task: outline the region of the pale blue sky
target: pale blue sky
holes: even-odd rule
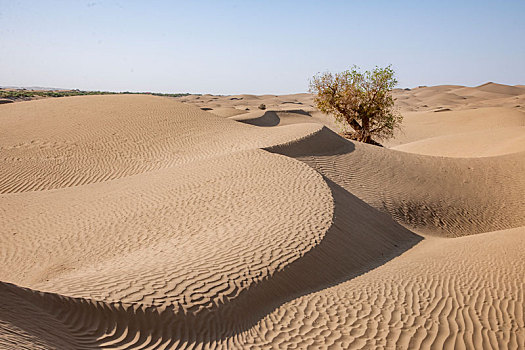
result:
[[[525,1],[243,1],[122,1],[110,0],[30,1],[0,0],[0,86],[46,86],[95,90],[209,93],[222,94],[247,93],[290,93],[307,91],[309,77],[320,71],[341,71],[355,64],[367,69],[392,64],[397,74],[400,88],[421,85],[458,84],[473,86],[489,81],[510,84],[525,84]]]

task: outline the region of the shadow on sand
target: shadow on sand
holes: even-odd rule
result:
[[[127,348],[150,345],[171,348],[184,347],[193,343],[204,343],[242,341],[243,334],[253,328],[261,319],[280,306],[299,297],[320,291],[351,280],[386,263],[420,242],[422,238],[399,224],[388,215],[372,207],[329,179],[324,178],[332,193],[334,205],[332,224],[319,243],[299,258],[264,280],[253,284],[234,298],[218,301],[210,308],[194,310],[184,310],[179,306],[154,307],[137,304],[111,303],[79,298],[73,298],[51,293],[45,293],[0,282],[0,321],[13,325],[45,343],[57,346],[56,339],[62,339],[65,348],[91,348],[95,346],[119,346]],[[354,144],[325,128],[295,143],[272,147],[266,150],[292,157],[346,153],[354,151]],[[26,321],[34,318],[34,322]]]
[[[319,244],[280,271],[265,280],[253,285],[234,299],[217,304],[213,308],[197,310],[193,312],[172,306],[160,308],[120,303],[109,303],[77,298],[71,298],[51,293],[44,293],[0,282],[0,294],[6,305],[0,309],[0,320],[13,324],[39,339],[44,343],[57,345],[56,340],[62,338],[66,348],[72,344],[77,348],[105,345],[130,347],[138,345],[137,341],[150,343],[157,342],[175,347],[182,344],[225,341],[241,337],[269,313],[280,306],[296,298],[325,289],[350,280],[377,267],[398,256],[418,243],[422,238],[401,226],[386,214],[379,212],[331,181],[326,179],[333,195],[334,203],[333,223]],[[27,317],[47,312],[46,318],[61,322],[60,326],[50,323],[27,322]],[[34,310],[21,317],[13,316],[14,310]],[[65,334],[52,335],[63,327]],[[26,306],[14,306],[26,301]]]
[[[247,119],[239,119],[238,121],[243,123],[261,127],[271,127],[280,125],[289,124],[311,122],[312,117],[309,113],[303,110],[299,109],[295,110],[270,111],[267,111],[261,116],[255,118]]]

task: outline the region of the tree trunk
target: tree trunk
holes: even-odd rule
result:
[[[359,131],[360,135],[360,142],[370,143],[371,139],[370,130],[370,119],[366,115],[362,117],[362,129]]]
[[[356,133],[362,130],[362,128],[361,126],[355,119],[351,118],[347,118],[347,120],[350,125],[354,130]]]
[[[383,147],[381,144],[373,140],[369,134],[365,137],[362,136],[364,135],[360,132],[345,132],[340,135],[348,139],[361,142]]]
[[[351,118],[347,118],[347,121],[354,130],[354,132],[345,132],[341,135],[345,138],[361,142],[375,145],[383,147],[381,144],[373,140],[370,133],[370,119],[366,116],[362,118],[362,124],[360,125],[355,119]]]

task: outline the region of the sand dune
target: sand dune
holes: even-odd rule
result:
[[[509,95],[515,95],[513,96],[524,94],[525,90],[522,88],[518,86],[510,86],[502,84],[492,83],[494,82],[489,82],[484,84],[483,84],[475,88],[476,90],[481,91],[500,94]]]
[[[525,347],[525,215],[525,109],[511,104],[525,96],[523,87],[489,83],[473,88],[458,86],[424,87],[394,92],[405,118],[403,129],[383,148],[348,141],[337,135],[338,125],[314,109],[310,94],[284,95],[188,96],[176,99],[140,95],[88,96],[20,102],[0,106],[0,232],[0,348],[57,349],[129,348],[142,349],[202,348],[474,348],[517,349]]]
[[[468,135],[474,132],[489,133],[503,128],[511,133],[510,135],[514,135],[512,130],[516,128],[520,128],[525,126],[525,113],[520,110],[500,107],[489,107],[468,110],[450,111],[446,111],[437,113],[433,112],[409,112],[404,114],[404,122],[401,129],[393,140],[384,143],[389,146],[396,146],[422,140],[427,140],[438,137],[455,135],[458,138],[462,138],[462,135]],[[503,142],[506,142],[504,132],[499,139]],[[498,146],[490,142],[489,146]],[[496,138],[493,142],[499,142]]]
[[[392,148],[400,151],[430,155],[450,157],[460,157],[464,158],[475,157],[489,157],[520,152],[525,152],[525,127],[519,126],[513,127],[503,127],[492,129],[468,132],[457,134],[438,136],[407,143]]]
[[[268,346],[304,348],[320,344],[332,348],[405,348],[416,349],[427,348],[448,349],[469,348],[520,349],[525,342],[523,297],[524,260],[520,256],[524,246],[523,242],[524,228],[488,233],[472,237],[424,242],[386,264],[364,275],[319,292],[303,296],[283,305],[263,319],[254,335],[248,339],[248,344],[255,344],[259,347]]]
[[[161,97],[120,95],[116,96],[96,96],[90,99],[79,97],[63,99],[56,101],[51,99],[12,104],[3,106],[2,117],[4,127],[0,135],[0,149],[2,153],[2,166],[0,170],[0,178],[5,179],[0,186],[0,193],[22,192],[82,185],[94,182],[100,182],[168,167],[239,150],[265,146],[295,138],[316,129],[316,125],[303,128],[281,129],[277,132],[255,132],[253,127],[218,118],[209,113]],[[221,132],[226,125],[231,129],[231,137],[222,137]],[[169,118],[174,112],[178,118]]]
[[[365,144],[353,143],[340,139],[341,146],[335,147],[335,134],[325,128],[323,133],[315,134],[298,142],[273,147],[269,150],[301,159],[324,176],[379,210],[385,211],[400,222],[419,232],[449,236],[459,236],[521,226],[525,225],[525,218],[522,214],[525,207],[525,152],[494,158],[460,159],[421,156],[379,148]],[[331,152],[309,154],[306,150],[322,150],[324,145],[330,145]],[[380,165],[380,170],[375,170]]]

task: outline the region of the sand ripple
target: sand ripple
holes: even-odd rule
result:
[[[434,157],[348,142],[320,123],[320,119],[308,109],[290,109],[308,104],[303,94],[286,101],[272,96],[240,95],[231,99],[235,103],[276,103],[286,110],[237,113],[234,107],[221,107],[213,96],[217,115],[166,98],[122,95],[77,97],[1,105],[0,172],[0,348],[45,349],[320,348],[348,349],[391,348],[451,349],[462,348],[525,349],[524,293],[525,259],[525,153],[510,148],[483,158]],[[502,90],[500,85],[481,86],[479,94],[521,94],[521,88]],[[455,100],[446,88],[446,97]]]

